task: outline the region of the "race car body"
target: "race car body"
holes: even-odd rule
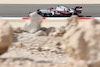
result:
[[[37,13],[44,17],[46,16],[50,17],[48,16],[65,16],[78,15],[82,12],[82,7],[78,6],[74,8],[76,9],[66,7],[64,6],[58,6],[55,8],[43,9],[39,9],[38,8]]]

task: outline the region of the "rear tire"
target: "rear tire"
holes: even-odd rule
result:
[[[74,13],[74,15],[79,15],[76,13]]]
[[[74,15],[78,15],[79,14],[75,11],[74,10]]]

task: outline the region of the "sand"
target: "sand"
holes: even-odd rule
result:
[[[67,28],[68,28],[65,33],[62,34],[64,35],[63,37],[57,36],[59,37],[51,36],[38,36],[32,33],[25,32],[19,33],[14,33],[14,39],[12,44],[13,45],[9,47],[8,51],[0,56],[0,67],[100,67],[99,65],[100,61],[97,61],[100,59],[98,59],[100,54],[99,49],[100,39],[99,35],[100,31],[100,22],[99,22],[96,20],[92,20],[92,21],[88,23],[88,21],[83,20],[79,20],[79,24],[76,28],[75,24],[69,23],[70,26],[69,27],[67,23]],[[52,26],[57,27],[64,26],[67,22],[67,20],[43,20],[42,26],[44,27],[48,27]],[[19,27],[27,20],[8,20],[9,23],[14,27]],[[79,59],[77,58],[81,56],[85,54],[86,55],[82,57],[86,57],[88,59],[81,58]],[[74,56],[77,59],[73,59]],[[90,62],[88,64],[88,60],[92,62]],[[67,48],[65,49],[65,44]],[[75,60],[74,62],[72,61]],[[84,32],[84,36],[83,34]],[[72,42],[73,40],[73,44]],[[66,34],[68,35],[65,35]],[[91,45],[92,44],[94,45]],[[69,45],[71,46],[68,46]],[[88,45],[90,46],[87,46]],[[87,51],[89,52],[86,52]],[[94,54],[91,54],[92,53]]]
[[[100,4],[100,0],[15,0],[17,1],[13,0],[2,0],[1,2],[0,0],[0,4]]]

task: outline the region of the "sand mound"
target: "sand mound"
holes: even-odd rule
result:
[[[71,29],[63,36],[65,40],[66,47],[65,51],[66,51],[67,58],[68,58],[70,62],[70,59],[74,61],[73,63],[76,63],[77,60],[82,60],[86,63],[87,63],[89,67],[100,67],[100,61],[99,56],[100,58],[100,54],[99,50],[100,52],[100,46],[99,48],[100,44],[100,27],[99,29],[100,25],[100,21],[93,19],[94,20],[90,20],[83,23],[82,22],[80,23],[79,24],[76,28]],[[84,64],[81,66],[84,67]],[[77,67],[75,66],[74,66],[72,67]]]
[[[8,48],[11,44],[13,40],[13,32],[12,27],[7,23],[8,22],[0,19],[0,54],[5,53],[3,52],[7,51]]]
[[[24,31],[28,31],[27,32],[33,33],[40,29],[42,20],[42,17],[41,16],[36,13],[38,12],[34,12],[30,14],[30,17],[31,19],[25,22],[24,23],[22,27],[20,28]]]

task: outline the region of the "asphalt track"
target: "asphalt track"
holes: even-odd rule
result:
[[[36,11],[38,9],[44,9],[52,7],[56,7],[57,5],[61,5],[71,8],[75,8],[75,6],[82,6],[83,8],[83,10],[82,15],[87,16],[100,17],[100,4],[0,4],[0,16],[5,17],[27,17],[28,13],[31,12]]]

